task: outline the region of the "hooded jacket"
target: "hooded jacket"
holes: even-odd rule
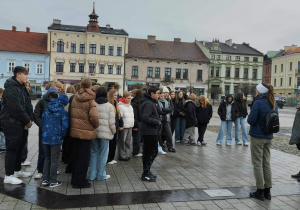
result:
[[[188,128],[193,127],[198,125],[197,122],[196,107],[195,103],[191,100],[187,100],[185,104],[184,105],[184,110],[186,122],[186,128]]]
[[[239,118],[240,117],[246,118],[247,114],[248,116],[247,105],[245,101],[240,99],[239,97],[235,97],[234,101],[237,109],[238,111],[237,117]]]
[[[199,105],[196,109],[197,119],[198,123],[203,124],[208,124],[210,120],[212,117],[213,112],[212,107],[210,103],[207,103],[207,104],[206,108],[204,108],[200,106]]]
[[[134,113],[133,109],[131,105],[126,103],[125,102],[122,97],[121,99],[120,97],[119,102],[120,114],[123,120],[123,127],[126,128],[130,128],[134,127]]]
[[[139,101],[135,98],[133,98],[131,102],[131,106],[133,107],[134,115],[134,128],[138,128],[138,124],[141,120],[140,105],[140,101]]]
[[[180,112],[184,112],[184,106],[182,98],[181,100],[180,98],[177,104],[174,99],[174,103],[173,106],[174,104],[174,109],[173,116],[174,118],[179,117],[185,117],[181,115],[180,116]]]
[[[69,119],[68,114],[64,107],[58,100],[53,98],[49,101],[47,109],[43,112],[41,123],[42,135],[42,143],[48,145],[54,145],[61,144],[63,139],[66,137],[69,126]]]
[[[148,93],[145,93],[143,97],[142,97],[140,101],[141,105],[141,126],[140,130],[142,135],[158,135],[159,130],[160,126],[160,120],[159,115],[157,109],[157,104],[151,97]]]
[[[226,117],[227,111],[226,101],[224,100],[223,100],[220,105],[218,109],[218,115],[219,115],[221,120],[224,121],[226,121]],[[232,108],[231,106],[231,121],[235,121],[238,115],[238,110],[235,105],[234,101],[232,101],[231,104]]]
[[[95,94],[91,89],[86,89],[82,92],[78,91],[75,95],[70,106],[71,118],[70,133],[69,135],[74,138],[86,140],[92,140],[96,139],[96,130],[99,126],[99,119],[95,100],[94,102]]]
[[[24,84],[21,84],[13,75],[13,77],[7,80],[4,85],[5,90],[4,91],[2,99],[2,109],[0,115],[1,123],[23,124],[24,125],[28,124],[32,119],[33,121],[33,110],[29,95]]]
[[[115,118],[115,114],[113,105],[108,102],[107,98],[103,98],[101,97],[95,99],[96,103],[97,110],[99,117],[99,122],[100,126],[97,129],[97,134],[96,134],[98,139],[112,140],[116,131]]]

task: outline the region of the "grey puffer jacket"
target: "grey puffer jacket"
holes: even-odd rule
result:
[[[160,119],[157,110],[157,103],[155,103],[155,102],[148,93],[145,93],[141,100],[140,99],[141,107],[141,126],[140,130],[142,135],[158,135],[159,130],[160,126]]]
[[[292,132],[289,144],[291,145],[296,144],[300,144],[300,128],[299,130],[300,126],[300,110],[298,110],[295,117],[293,125]]]

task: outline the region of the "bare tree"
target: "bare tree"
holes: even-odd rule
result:
[[[222,89],[219,87],[215,87],[213,86],[207,90],[208,91],[206,92],[211,94],[211,98],[213,99],[213,106],[214,104],[215,99],[219,97],[219,93],[220,94],[222,93]]]
[[[249,83],[240,83],[239,87],[241,92],[243,92],[246,98],[247,98],[247,97],[251,92],[251,84]]]

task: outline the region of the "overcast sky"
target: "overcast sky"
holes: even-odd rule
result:
[[[284,46],[295,44],[300,46],[300,14],[299,10],[300,6],[300,0],[94,0],[96,12],[99,16],[98,20],[100,26],[104,26],[108,23],[114,28],[118,29],[122,28],[126,30],[131,38],[145,38],[149,35],[156,35],[157,39],[162,40],[173,40],[174,37],[179,37],[185,42],[192,42],[196,39],[210,41],[214,38],[217,38],[223,42],[228,39],[232,39],[234,43],[240,43],[244,42],[249,43],[253,47],[264,53],[270,50],[276,50],[283,49]],[[88,24],[88,16],[92,11],[93,0],[0,0],[0,29],[10,29],[14,25],[19,30],[24,31],[26,27],[30,27],[33,32],[47,32],[47,27],[51,24],[53,19],[60,19],[62,24],[79,25],[84,26]]]

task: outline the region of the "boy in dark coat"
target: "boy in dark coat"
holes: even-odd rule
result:
[[[184,106],[185,117],[186,121],[186,127],[185,132],[183,138],[183,143],[185,143],[187,145],[192,145],[196,146],[195,139],[195,126],[197,126],[196,107],[195,103],[196,101],[196,95],[193,93],[192,92],[189,96],[189,100],[187,100]]]

